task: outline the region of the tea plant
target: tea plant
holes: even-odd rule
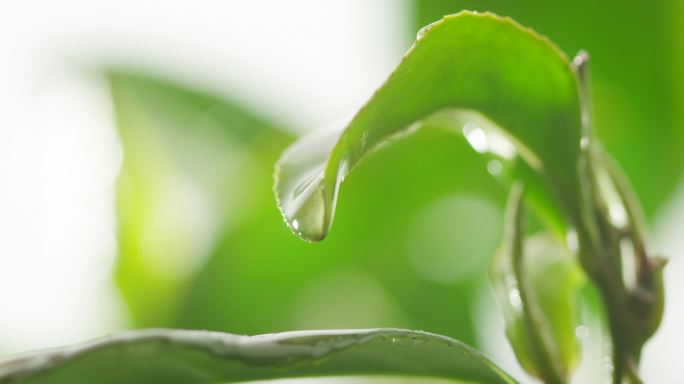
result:
[[[599,293],[612,345],[612,382],[639,383],[638,368],[642,347],[658,327],[663,311],[663,259],[651,256],[647,250],[640,207],[620,169],[602,147],[594,131],[587,54],[581,53],[571,61],[546,39],[510,20],[493,15],[464,12],[446,17],[421,30],[415,43],[386,82],[342,130],[315,133],[293,144],[276,163],[275,195],[286,223],[298,235],[308,241],[321,241],[331,228],[341,185],[349,172],[374,151],[423,127],[436,127],[466,138],[476,151],[501,165],[497,177],[510,188],[505,241],[492,262],[491,278],[506,319],[506,333],[520,363],[527,372],[546,383],[567,383],[579,359],[580,349],[575,338],[580,287],[587,280]],[[393,329],[296,332],[249,337],[212,332],[176,330],[147,330],[127,332],[83,345],[19,357],[0,364],[0,383],[211,383],[280,378],[361,375],[436,377],[479,383],[513,383],[517,381],[471,347],[447,337],[424,332]],[[528,235],[525,220],[528,209],[544,224],[541,233]]]

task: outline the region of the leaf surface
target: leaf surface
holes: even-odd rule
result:
[[[331,133],[303,139],[285,152],[277,166],[275,192],[282,212],[291,229],[306,240],[317,241],[326,236],[332,222],[339,187],[347,173],[373,150],[397,137],[412,132],[410,128],[439,119],[453,121],[452,127],[461,130],[476,151],[491,154],[511,163],[530,180],[530,194],[558,227],[560,221],[578,222],[581,202],[578,166],[581,120],[576,76],[566,56],[544,38],[508,19],[489,14],[464,12],[444,18],[424,28],[419,34],[416,42],[387,81],[372,97],[340,134]]]
[[[512,379],[477,351],[466,345],[447,337],[424,332],[392,329],[337,331],[307,331],[255,336],[240,336],[216,332],[173,330],[149,330],[124,333],[77,346],[38,353],[0,363],[0,384],[31,383],[158,383],[176,384],[234,382],[280,378],[362,375],[383,375],[445,378],[480,383],[516,383]]]
[[[300,329],[375,328],[393,327],[427,329],[477,346],[472,310],[487,269],[485,257],[452,274],[447,284],[427,279],[415,269],[428,261],[409,253],[409,241],[445,243],[442,238],[453,239],[447,232],[407,235],[432,203],[462,201],[451,197],[477,197],[484,215],[478,228],[492,228],[471,236],[479,254],[491,254],[499,243],[500,218],[490,213],[505,196],[498,182],[487,174],[485,160],[469,148],[465,140],[449,140],[450,134],[438,129],[426,129],[375,154],[348,181],[343,200],[349,205],[336,219],[336,235],[314,248],[296,239],[283,224],[272,197],[273,165],[290,140],[278,126],[229,100],[206,91],[190,88],[178,81],[121,71],[110,74],[118,126],[124,149],[124,163],[117,190],[120,251],[116,280],[130,310],[133,326],[196,329],[252,334]],[[468,255],[453,241],[432,251],[433,260],[456,260],[451,254]],[[458,179],[441,177],[459,164],[471,164]],[[448,208],[434,220],[457,220],[459,212]],[[432,298],[428,303],[414,293],[418,291]],[[399,204],[403,211],[386,214]],[[395,190],[391,197],[380,191]],[[418,182],[423,189],[411,187]],[[381,171],[386,178],[375,177]]]
[[[552,5],[543,0],[529,0],[512,2],[508,0],[413,0],[414,26],[420,28],[444,15],[464,9],[492,12],[510,17],[551,37],[560,48],[569,53],[585,50],[592,56],[591,71],[593,100],[597,134],[607,149],[617,160],[633,184],[648,216],[651,221],[680,185],[684,167],[684,150],[683,109],[674,106],[680,105],[684,93],[683,78],[680,68],[684,67],[684,45],[678,37],[684,35],[682,17],[682,2],[662,1],[652,2],[645,8],[640,0],[621,1],[619,6],[612,4],[599,4],[592,0],[557,1]],[[622,20],[609,28],[605,28],[607,19]]]
[[[491,267],[491,281],[503,311],[506,324],[506,334],[521,365],[526,371],[546,383],[561,383],[566,381],[578,361],[579,347],[575,334],[579,318],[578,298],[582,275],[581,271],[568,250],[546,234],[525,237],[526,223],[522,200],[523,194],[521,185],[514,185],[509,199],[507,215],[508,222],[506,241],[494,258]]]

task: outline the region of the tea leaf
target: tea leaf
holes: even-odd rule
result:
[[[416,42],[390,77],[341,133],[329,133],[303,139],[285,152],[277,166],[275,191],[282,213],[291,229],[305,240],[317,241],[326,236],[332,222],[339,187],[347,174],[366,156],[381,145],[435,119],[452,122],[451,127],[463,132],[476,151],[499,157],[514,169],[517,178],[525,177],[531,195],[543,215],[557,230],[566,221],[579,222],[581,199],[578,166],[581,120],[576,76],[566,56],[546,39],[508,19],[489,14],[463,12],[445,18],[424,28],[419,34]]]
[[[307,331],[255,336],[240,336],[216,332],[173,330],[149,330],[123,333],[78,346],[37,353],[0,363],[0,384],[79,383],[165,383],[169,384],[224,383],[281,378],[362,375],[382,375],[444,378],[480,383],[516,383],[509,376],[474,349],[447,337],[424,332],[393,329],[372,329],[339,331]]]

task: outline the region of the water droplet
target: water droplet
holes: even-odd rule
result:
[[[392,338],[392,342],[397,345],[401,347],[408,348],[417,346],[422,344],[426,342],[424,338],[417,336],[407,336],[401,335],[403,336],[395,336]]]
[[[489,152],[501,158],[509,160],[516,156],[516,148],[510,140],[498,130],[487,124],[482,125],[472,122],[468,122],[463,125],[462,132],[466,139],[473,149],[479,153]]]
[[[633,243],[630,239],[626,238],[620,240],[619,245],[620,253],[620,257],[622,261],[622,276],[624,283],[627,287],[634,288],[638,286],[637,273],[637,266]]]
[[[522,307],[522,301],[519,290],[516,288],[514,288],[509,291],[509,300],[511,305],[516,309],[521,309]]]
[[[336,142],[340,131],[327,129],[310,135],[299,141],[286,150],[276,166],[276,182],[275,191],[280,210],[293,232],[305,239],[311,241],[319,241],[326,235],[330,224],[334,203],[332,194],[325,192],[330,190],[330,183],[326,183],[323,171],[330,151]]]
[[[590,332],[589,328],[585,325],[580,325],[576,327],[575,332],[575,336],[579,339],[581,340],[585,339],[589,336]]]
[[[488,173],[494,176],[498,176],[501,172],[503,168],[503,166],[501,162],[497,160],[490,160],[487,164],[487,169]]]
[[[576,230],[571,228],[567,231],[566,236],[566,244],[568,248],[569,249],[574,253],[578,252],[579,248],[578,236]]]
[[[617,202],[612,202],[609,207],[608,211],[610,220],[613,225],[619,228],[623,228],[627,225],[627,221],[628,221],[626,212],[624,207],[621,203]]]
[[[489,146],[488,145],[487,136],[483,130],[476,124],[471,122],[469,122],[463,125],[463,133],[469,143],[474,150],[479,153],[483,153],[487,151]]]
[[[614,368],[611,356],[604,356],[603,359],[603,368],[602,366],[604,373],[604,382],[609,383],[611,382],[610,379],[613,376]]]
[[[425,26],[418,31],[416,38],[416,40],[421,40],[428,31],[433,27],[435,23],[432,23]]]
[[[580,147],[583,149],[585,149],[589,147],[590,141],[588,137],[582,137],[580,141]]]
[[[408,347],[412,346],[412,342],[409,337],[399,336],[398,337],[394,337],[392,338],[392,342],[397,345],[403,347]]]
[[[575,68],[578,68],[582,66],[587,65],[589,58],[588,54],[587,52],[582,50],[573,58],[572,63]]]

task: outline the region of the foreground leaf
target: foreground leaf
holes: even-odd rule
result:
[[[578,223],[581,203],[578,163],[581,125],[576,76],[565,55],[545,39],[508,19],[489,14],[463,13],[449,16],[425,28],[390,78],[358,113],[339,137],[315,139],[300,142],[283,155],[276,171],[276,195],[285,218],[293,231],[309,241],[320,241],[328,232],[333,216],[339,186],[346,175],[363,158],[380,145],[402,133],[408,132],[413,124],[436,118],[453,120],[458,128],[462,128],[476,150],[480,152],[490,152],[505,159],[521,157],[546,186],[542,188],[529,188],[532,195],[539,194],[549,210],[560,210],[571,222]]]
[[[17,358],[0,364],[0,383],[130,383],[164,383],[169,384],[234,382],[280,378],[363,375],[395,375],[444,378],[480,383],[516,383],[511,378],[478,352],[464,344],[447,337],[424,332],[393,329],[375,329],[373,330],[315,331],[294,332],[250,337],[204,331],[152,330],[124,333],[82,345]]]

